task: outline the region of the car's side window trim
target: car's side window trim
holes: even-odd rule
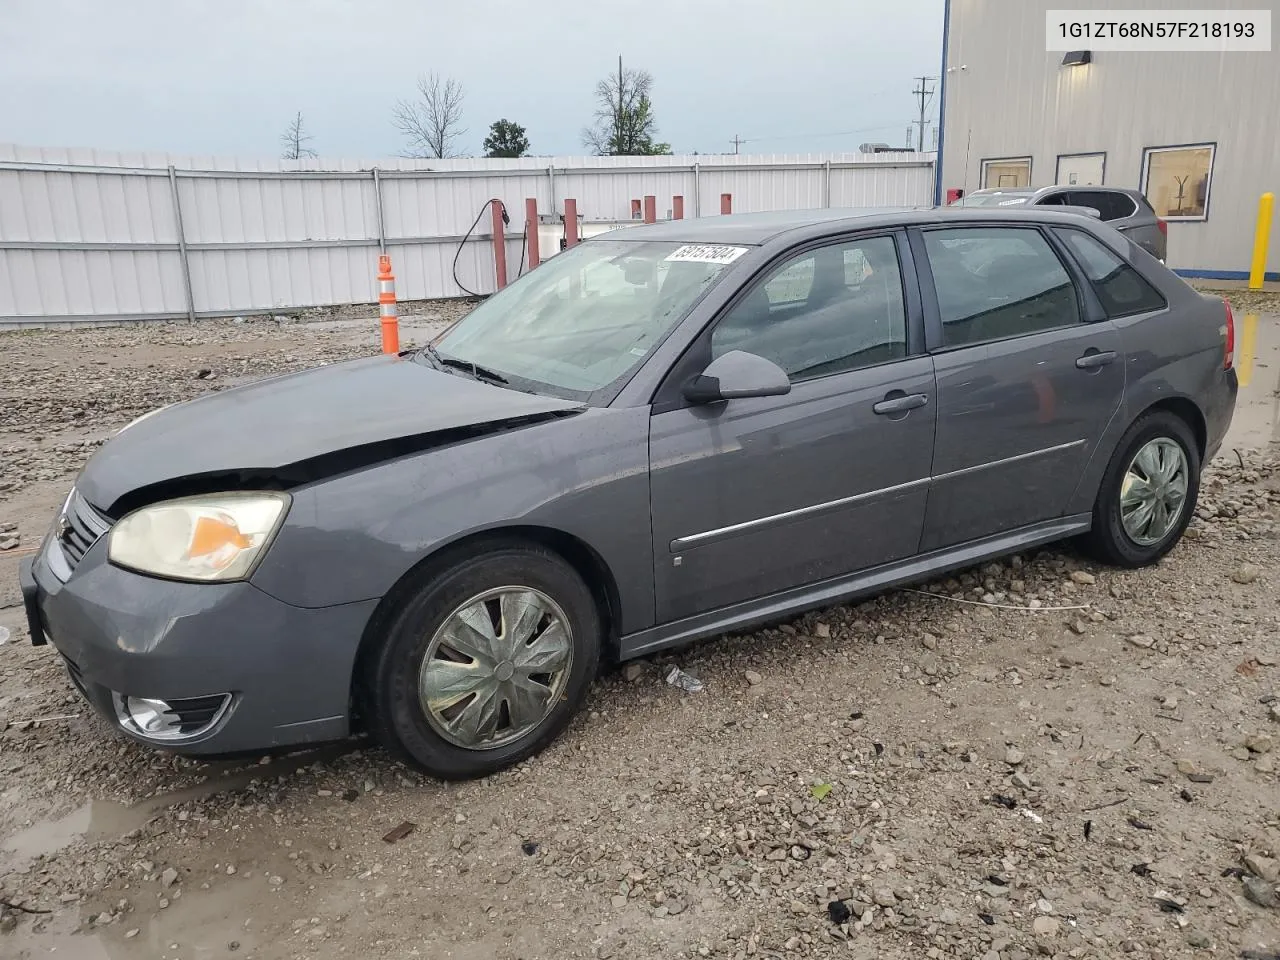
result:
[[[1086,289],[1097,303],[1099,311],[1104,319],[1126,319],[1134,317],[1158,314],[1169,311],[1169,300],[1165,293],[1124,257],[1092,234],[1080,228],[1062,225],[1050,230],[1051,236],[1075,267]],[[1065,233],[1081,234],[1099,244],[1103,250],[1115,256],[1123,265],[1135,273],[1161,300],[1161,307],[1149,310],[1135,310],[1131,312],[1109,314],[1098,290],[1101,281],[1094,281],[1085,271],[1081,258],[1069,245]]]
[[[931,356],[1074,328],[1106,317],[1090,285],[1073,259],[1068,256],[1061,244],[1041,223],[1015,223],[1005,220],[967,220],[962,223],[927,224],[910,228],[907,233],[914,252],[925,311],[926,350]],[[1042,328],[1015,335],[957,344],[946,344],[940,306],[933,274],[925,244],[925,234],[932,231],[983,228],[1035,230],[1042,236],[1071,282],[1075,294],[1079,318],[1075,323]]]
[[[1045,229],[1042,226],[1041,230],[1071,278],[1076,290],[1078,302],[1081,308],[1081,324],[1090,324],[1104,321],[1108,319],[1105,308],[1098,296],[1092,283],[1076,258],[1072,254],[1063,240],[1053,229]]]
[[[894,242],[900,270],[906,317],[907,350],[904,357],[826,375],[837,376],[911,359],[927,353],[921,285],[914,252],[907,240],[906,231],[900,227],[882,227],[815,238],[781,250],[761,263],[739,289],[703,326],[678,359],[673,362],[653,395],[650,412],[654,415],[690,405],[681,392],[684,382],[705,368],[711,359],[711,336],[716,327],[761,284],[770,280],[775,270],[786,262],[813,250],[882,237],[891,238]],[[825,377],[813,377],[799,382],[814,382]]]

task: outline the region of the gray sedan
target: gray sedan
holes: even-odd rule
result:
[[[1094,219],[1044,208],[948,210],[801,212],[671,222],[611,233],[561,253],[479,306],[425,349],[286,375],[163,409],[130,424],[86,465],[22,581],[33,642],[53,644],[82,694],[126,737],[191,754],[230,754],[339,739],[362,730],[442,778],[481,777],[530,756],[554,740],[583,702],[598,666],[860,596],[1071,536],[1108,562],[1128,567],[1153,563],[1176,545],[1194,509],[1202,464],[1219,449],[1236,401],[1232,316],[1224,301],[1200,295],[1117,231]]]
[[[1166,257],[1168,223],[1159,217],[1145,196],[1138,190],[1108,186],[1081,185],[1007,189],[991,188],[974,191],[955,202],[959,205],[969,207],[1004,207],[1034,205],[1083,208],[1095,211],[1098,218],[1108,223],[1163,262]]]

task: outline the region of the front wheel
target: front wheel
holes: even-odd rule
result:
[[[1121,567],[1138,567],[1155,563],[1176,545],[1188,525],[1197,500],[1201,467],[1198,447],[1189,427],[1181,418],[1167,411],[1154,411],[1135,422],[1121,440],[1103,478],[1093,512],[1092,529],[1087,544],[1100,559]]]
[[[532,545],[512,545],[477,554],[411,588],[393,613],[382,642],[366,666],[364,687],[373,735],[431,775],[449,780],[486,776],[534,755],[558,736],[583,702],[599,660],[601,625],[593,596],[576,572],[556,554]]]

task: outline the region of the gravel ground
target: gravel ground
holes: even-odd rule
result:
[[[1272,451],[1230,453],[1210,467],[1188,540],[1156,568],[1127,573],[1099,567],[1065,547],[1011,558],[911,592],[899,592],[622,668],[597,683],[587,710],[554,747],[520,767],[481,782],[447,785],[425,780],[364,742],[253,762],[205,764],[157,753],[118,739],[81,704],[48,648],[29,647],[16,584],[16,559],[36,546],[70,479],[96,444],[146,409],[248,379],[370,352],[378,334],[372,320],[204,323],[0,336],[0,625],[12,634],[0,647],[0,901],[0,954],[6,957],[138,958],[489,958],[850,957],[854,958],[1273,957],[1280,951],[1280,793],[1275,771],[1280,733],[1279,459]],[[409,342],[466,307],[446,304],[405,325]],[[669,662],[703,679],[705,691],[688,695],[661,680]],[[403,822],[415,827],[395,843],[383,838]]]

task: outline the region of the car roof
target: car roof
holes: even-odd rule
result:
[[[1064,208],[1044,207],[996,208],[986,207],[930,206],[924,207],[825,209],[726,215],[666,221],[611,230],[584,242],[615,240],[730,244],[756,246],[794,233],[796,240],[864,228],[868,229],[947,222],[984,221],[1080,223],[1093,220]]]
[[[1108,185],[1071,185],[1056,184],[1037,187],[993,188],[987,188],[971,191],[964,196],[990,195],[1029,196],[1035,194],[1045,194],[1056,191],[1064,191],[1068,190],[1110,192],[1132,195],[1139,194],[1135,189]]]
[[[1023,196],[1035,193],[1044,188],[1026,187],[1003,188],[999,187],[993,188],[984,188],[977,190],[971,191],[964,196],[987,195],[1004,195]]]

